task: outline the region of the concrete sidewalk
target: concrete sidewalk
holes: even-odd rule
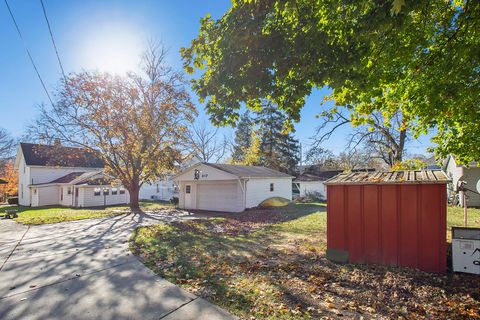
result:
[[[213,319],[236,319],[229,313],[159,277],[141,263],[128,250],[128,239],[135,227],[171,220],[192,218],[186,215],[180,217],[177,212],[162,211],[156,214],[128,215],[38,226],[26,227],[9,220],[0,220],[0,319]]]

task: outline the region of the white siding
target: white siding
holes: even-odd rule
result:
[[[58,186],[47,186],[45,187],[41,187],[37,188],[38,204],[38,206],[59,205],[59,190]]]
[[[31,203],[31,197],[30,190],[28,186],[30,183],[30,169],[25,163],[22,153],[20,151],[20,157],[18,171],[18,192],[19,204],[23,206],[29,206]]]
[[[467,182],[466,187],[467,188],[474,191],[474,192],[471,192],[467,191],[467,206],[470,207],[479,207],[480,205],[480,195],[476,193],[475,192],[477,192],[476,187],[477,182],[480,180],[480,168],[476,167],[471,167],[467,168],[463,168],[464,174],[460,179]]]
[[[450,188],[456,190],[459,181],[461,180],[467,182],[466,188],[476,191],[476,184],[479,179],[480,181],[480,168],[471,166],[473,167],[465,168],[467,167],[457,165],[453,157],[451,155],[447,164],[446,171],[447,176],[452,179],[451,186],[447,190],[447,194],[451,192]],[[473,192],[467,192],[468,197],[467,202],[467,206],[471,206],[473,207],[480,206],[480,195]],[[460,196],[460,203],[463,207],[463,198],[464,197]]]
[[[175,186],[173,180],[159,180],[152,184],[143,184],[140,189],[139,196],[140,199],[154,199],[168,201],[173,197],[179,195],[175,191]]]
[[[227,180],[237,179],[237,177],[233,175],[217,169],[206,165],[200,164],[201,165],[194,166],[176,177],[174,180],[177,181],[194,181]],[[200,170],[200,175],[198,180],[194,180],[194,175],[195,169]]]
[[[30,169],[30,180],[29,184],[47,183],[64,176],[70,173],[77,172],[88,172],[101,170],[97,168],[82,168],[80,167],[76,168],[54,167],[39,167],[31,166]]]
[[[79,207],[94,207],[107,205],[128,204],[129,200],[128,192],[129,191],[125,190],[125,194],[120,194],[119,190],[117,191],[117,195],[112,195],[111,187],[110,190],[109,195],[103,195],[103,187],[99,196],[95,196],[94,193],[95,187],[90,186],[88,187],[83,187],[79,188]]]
[[[303,197],[310,194],[316,194],[320,195],[325,200],[327,196],[326,192],[326,188],[323,182],[321,181],[300,181],[295,183],[299,186],[300,196]]]
[[[269,198],[274,197],[280,197],[285,198],[291,201],[292,199],[292,178],[258,178],[254,179],[252,178],[247,181],[246,186],[246,208],[250,208],[258,206],[261,202]],[[274,191],[270,191],[270,185],[272,182],[274,185]]]
[[[73,199],[73,195],[74,189],[73,191],[73,186],[69,185],[59,186],[59,196],[60,194],[59,204],[62,206],[74,206]],[[68,194],[68,191],[70,188],[71,194]],[[62,196],[63,193],[63,198]]]

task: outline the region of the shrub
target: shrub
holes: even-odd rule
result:
[[[179,198],[177,197],[172,197],[170,200],[171,203],[175,205],[178,205],[179,201]]]
[[[18,204],[18,197],[9,197],[11,198],[7,198],[7,203],[10,204]]]

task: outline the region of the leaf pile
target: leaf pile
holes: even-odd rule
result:
[[[478,276],[463,274],[436,275],[411,269],[371,265],[334,264],[325,258],[325,213],[319,212],[294,219],[279,219],[285,222],[270,224],[278,218],[271,212],[261,217],[248,212],[241,218],[236,216],[226,219],[196,220],[139,228],[131,243],[132,250],[155,272],[182,287],[223,307],[244,319],[334,319],[342,317],[356,319],[393,319],[480,319],[480,281]]]

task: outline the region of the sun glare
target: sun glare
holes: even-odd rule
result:
[[[78,57],[77,62],[82,69],[91,70],[95,70],[117,74],[123,74],[129,71],[137,70],[140,62],[140,56],[145,45],[145,40],[142,32],[134,26],[125,24],[109,23],[107,22],[101,26],[93,27],[85,32],[78,44],[78,50],[76,53]]]

